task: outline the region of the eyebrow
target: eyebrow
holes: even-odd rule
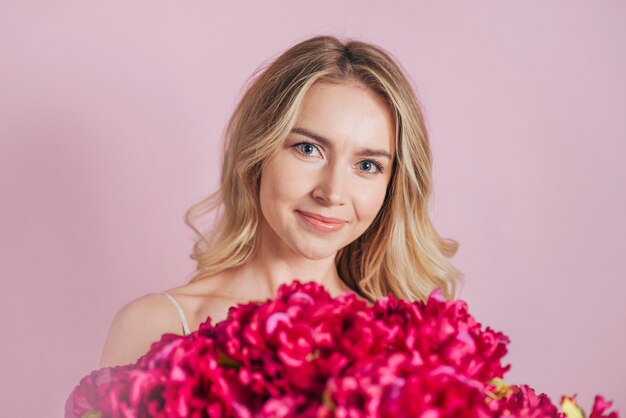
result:
[[[312,132],[303,128],[293,128],[290,132],[306,136],[315,140],[330,148],[332,148],[333,145],[330,140],[318,134]],[[376,156],[388,158],[390,160],[392,160],[392,156],[387,151],[383,150],[379,150],[363,147],[358,149],[355,155],[360,156]]]

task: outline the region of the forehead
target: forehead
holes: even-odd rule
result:
[[[392,111],[389,105],[375,93],[363,85],[352,82],[332,83],[318,81],[312,85],[305,95],[301,106],[295,126],[309,130],[329,139],[338,146],[346,145],[373,146],[385,149],[393,154],[395,146],[395,123]]]

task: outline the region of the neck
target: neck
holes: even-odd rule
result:
[[[252,300],[263,300],[275,297],[278,289],[283,284],[289,284],[296,280],[303,282],[316,282],[325,287],[333,297],[351,290],[341,279],[337,271],[335,260],[336,252],[322,259],[309,259],[286,247],[282,241],[276,237],[264,236],[263,231],[260,240],[260,244],[254,258],[249,262],[233,271],[233,277],[237,277],[236,286],[241,293],[245,293]]]

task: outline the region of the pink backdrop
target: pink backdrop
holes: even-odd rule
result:
[[[194,267],[188,257],[193,238],[182,222],[184,210],[216,186],[222,130],[245,80],[264,62],[298,41],[320,33],[362,38],[381,45],[397,57],[414,81],[425,108],[435,156],[435,197],[431,211],[438,229],[462,244],[455,261],[468,281],[461,294],[478,320],[506,333],[511,337],[508,382],[529,383],[558,402],[560,395],[577,393],[587,409],[596,393],[606,394],[626,414],[626,320],[624,254],[626,199],[626,123],[626,3],[615,1],[585,2],[408,2],[394,10],[361,0],[341,2],[319,1],[295,6],[293,2],[233,2],[218,9],[205,2],[161,4],[153,2],[0,2],[0,187],[2,198],[0,263],[3,373],[2,416],[60,416],[65,398],[80,378],[96,367],[112,316],[130,299],[184,283]]]

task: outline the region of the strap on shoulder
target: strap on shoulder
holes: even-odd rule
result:
[[[159,292],[163,295],[174,305],[178,313],[182,323],[183,327],[184,335],[186,336],[190,334],[189,326],[188,326],[186,318],[182,309],[178,303],[173,296],[168,293],[163,291],[164,292]]]

